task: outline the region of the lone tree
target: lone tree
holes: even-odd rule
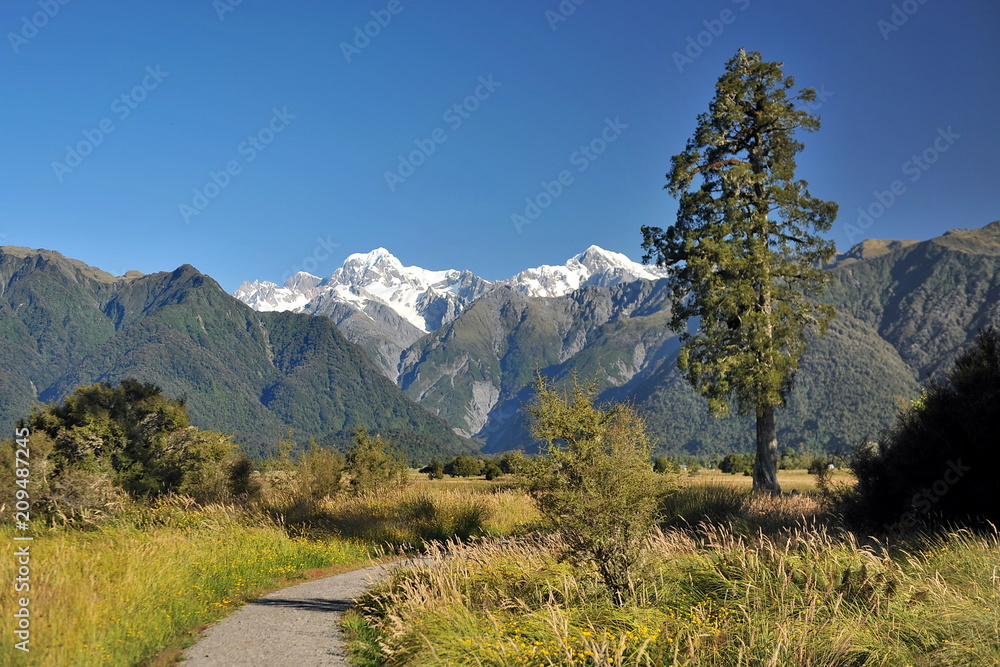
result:
[[[734,402],[740,416],[756,416],[757,453],[753,488],[780,494],[777,478],[777,442],[774,407],[783,406],[804,348],[807,329],[824,334],[834,308],[815,302],[829,277],[821,267],[835,255],[835,245],[817,234],[831,228],[838,205],[812,197],[804,180],[794,180],[795,156],[804,146],[793,138],[797,130],[816,131],[820,118],[796,106],[815,101],[815,90],[805,89],[793,94],[794,78],[783,74],[782,63],[763,61],[759,53],[740,50],[727,64],[707,113],[699,116],[696,130],[683,152],[672,158],[666,189],[680,200],[676,223],[666,229],[642,226],[644,261],[674,268],[669,278],[672,295],[672,329],[681,332],[682,349],[677,363],[695,389],[707,397],[713,415],[724,416]],[[698,318],[698,330],[692,333],[686,331],[689,318]]]

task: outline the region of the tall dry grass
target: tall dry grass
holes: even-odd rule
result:
[[[908,550],[888,551],[874,542],[859,543],[853,535],[821,523],[818,504],[807,498],[743,499],[739,501],[742,525],[710,523],[658,531],[651,536],[642,565],[633,580],[632,603],[624,608],[612,604],[594,571],[558,560],[563,547],[555,537],[454,544],[436,551],[428,565],[396,572],[387,584],[365,597],[346,623],[354,633],[356,658],[367,665],[774,665],[988,665],[1000,662],[1000,541],[997,536],[958,532],[915,540]]]
[[[417,484],[376,496],[340,496],[316,502],[277,501],[245,506],[220,505],[200,506],[183,497],[170,497],[150,507],[134,504],[113,516],[91,516],[92,520],[42,531],[31,544],[31,651],[27,655],[13,648],[16,595],[4,595],[0,601],[0,665],[142,665],[165,648],[181,643],[197,629],[229,613],[245,601],[306,570],[344,564],[365,565],[374,554],[413,549],[435,541],[526,532],[538,518],[526,497],[519,492],[488,486],[463,485],[459,488],[430,488]],[[12,583],[17,564],[13,558],[0,559],[0,579]],[[0,529],[0,539],[13,544],[10,526]]]
[[[331,534],[360,540],[395,550],[418,549],[431,542],[456,538],[462,541],[480,537],[522,534],[538,526],[540,517],[530,499],[522,491],[489,485],[456,485],[452,487],[419,483],[381,493],[357,496],[344,495],[328,498],[313,506],[298,508],[284,508],[280,513],[291,529],[313,536]]]

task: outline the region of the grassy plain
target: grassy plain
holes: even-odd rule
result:
[[[964,531],[912,537],[905,542],[888,545],[849,533],[809,494],[776,498],[755,496],[704,473],[709,483],[685,483],[665,504],[666,525],[650,537],[644,559],[636,571],[631,601],[623,606],[613,604],[592,565],[565,559],[563,545],[554,536],[515,540],[488,540],[436,550],[431,565],[397,572],[391,580],[365,597],[344,623],[354,636],[353,653],[361,665],[498,665],[696,665],[700,666],[763,665],[1000,665],[1000,540],[996,534],[974,534]]]
[[[287,584],[368,565],[372,559],[419,547],[427,540],[505,534],[527,530],[537,518],[524,495],[485,483],[432,483],[426,481],[375,497],[329,499],[313,507],[289,508],[280,513],[252,507],[197,506],[185,498],[166,499],[153,507],[135,507],[109,521],[84,527],[39,529],[30,545],[30,606],[30,653],[13,648],[18,594],[0,596],[0,665],[130,665],[173,662],[179,648],[191,642],[201,628],[222,618],[248,600]],[[19,564],[11,557],[0,560],[0,581],[14,582]],[[7,524],[0,531],[0,540],[14,546],[15,530]]]

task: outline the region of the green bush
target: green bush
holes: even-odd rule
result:
[[[483,460],[467,455],[460,455],[444,466],[444,473],[453,477],[471,477],[481,475],[483,471]]]
[[[333,448],[319,446],[314,440],[310,440],[310,449],[300,454],[297,469],[297,489],[299,496],[313,502],[337,495],[341,491],[345,465],[345,456]]]
[[[148,499],[171,493],[183,493],[201,501],[215,501],[252,493],[251,466],[229,435],[190,427],[183,401],[166,398],[157,386],[128,379],[115,386],[105,382],[79,388],[61,404],[52,404],[36,410],[18,426],[30,432],[32,474],[30,490],[40,512],[67,520],[96,512],[107,513],[120,507],[127,498]],[[5,447],[0,457],[0,470],[14,470],[13,449]]]
[[[491,481],[500,477],[504,474],[500,466],[496,461],[489,459],[484,462],[482,472],[486,479]]]
[[[1000,333],[989,327],[977,336],[972,347],[960,355],[942,383],[932,382],[922,396],[899,414],[893,427],[875,443],[859,446],[854,453],[851,466],[858,480],[855,492],[846,497],[847,514],[858,521],[875,524],[892,532],[945,522],[971,524],[1000,521],[1000,503],[997,498],[995,478],[1000,462]]]
[[[560,393],[540,376],[535,386],[537,396],[529,407],[532,434],[544,443],[543,454],[527,462],[525,470],[529,491],[542,513],[560,531],[572,559],[593,563],[615,602],[622,605],[631,592],[630,571],[636,563],[651,529],[657,523],[660,500],[666,489],[664,477],[654,472],[650,466],[651,444],[641,417],[629,406],[598,407],[594,405],[595,386],[574,382],[566,394]]]
[[[754,459],[753,454],[736,454],[730,453],[725,456],[719,464],[719,470],[724,473],[735,474],[752,472]]]
[[[373,436],[359,429],[355,435],[353,446],[348,451],[346,457],[346,471],[350,478],[350,488],[356,494],[376,493],[405,485],[407,481],[407,465],[402,455],[394,445],[377,434]]]

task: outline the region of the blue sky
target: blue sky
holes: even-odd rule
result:
[[[671,156],[682,150],[727,61],[741,45],[785,64],[785,72],[821,94],[822,130],[804,135],[797,176],[809,180],[813,194],[841,204],[831,236],[842,251],[861,238],[929,238],[955,227],[979,227],[1000,217],[994,159],[1000,152],[1000,60],[996,56],[1000,6],[986,0],[853,1],[814,3],[754,0],[562,0],[450,3],[428,0],[379,0],[364,2],[245,0],[176,0],[157,3],[98,0],[5,0],[0,8],[0,86],[5,100],[0,109],[0,244],[51,248],[117,274],[133,268],[148,273],[191,263],[232,291],[242,279],[281,280],[300,267],[327,276],[351,253],[386,246],[404,262],[432,269],[461,268],[495,280],[541,263],[560,263],[593,243],[640,259],[640,225],[671,225],[677,204],[662,188]],[[512,215],[536,214],[526,199],[545,206],[529,224],[514,225]]]

